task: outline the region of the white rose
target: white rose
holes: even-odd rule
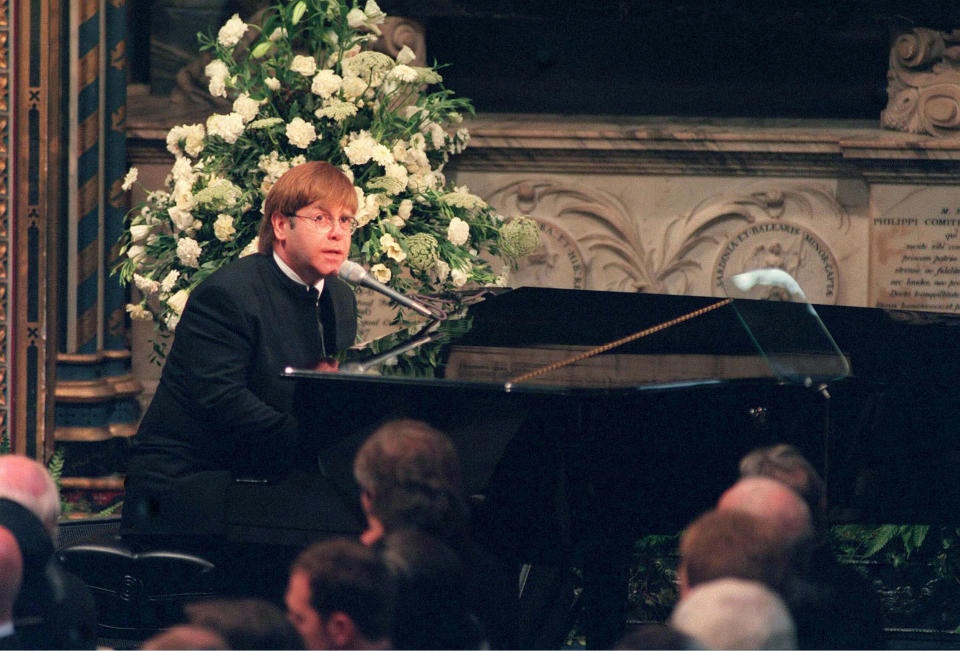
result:
[[[281,85],[280,81],[275,77],[268,77],[263,80],[265,84],[270,90],[275,91],[280,89]]]
[[[299,117],[294,117],[286,127],[286,134],[288,139],[291,144],[302,149],[306,149],[310,144],[318,139],[316,130],[313,124],[307,122]]]
[[[241,116],[244,123],[248,123],[256,118],[259,112],[261,102],[251,98],[246,92],[237,97],[233,104],[233,111]]]
[[[182,264],[186,266],[195,268],[199,267],[198,259],[202,251],[202,247],[193,238],[187,237],[182,237],[177,242],[177,255]]]
[[[160,281],[160,289],[164,292],[169,292],[175,285],[181,273],[177,270],[172,270]]]
[[[323,98],[328,98],[339,90],[343,80],[339,75],[335,74],[332,70],[325,69],[318,72],[313,79],[311,87],[311,91],[315,94]]]
[[[313,76],[316,72],[317,66],[316,61],[313,56],[299,55],[295,55],[290,65],[290,70],[299,73],[304,76],[309,77]]]
[[[391,270],[382,263],[374,264],[370,269],[370,273],[372,273],[376,280],[382,283],[388,283],[392,276]]]
[[[170,297],[167,301],[168,306],[178,315],[182,315],[185,306],[190,292],[186,289],[181,289]]]
[[[218,215],[213,227],[215,236],[219,241],[226,242],[231,240],[236,231],[233,225],[234,220],[232,215],[222,213]]]
[[[406,259],[406,255],[399,244],[390,234],[386,234],[380,237],[379,241],[382,251],[390,258],[397,262],[401,262]]]
[[[455,269],[451,269],[450,274],[451,281],[455,287],[459,287],[463,286],[467,282],[468,278],[468,273],[458,268],[453,268]]]
[[[239,42],[248,28],[248,25],[240,18],[238,14],[234,14],[221,28],[218,33],[218,42],[225,47],[233,47]]]
[[[469,238],[469,227],[468,223],[458,217],[454,217],[448,226],[447,235],[448,240],[455,245],[460,246],[465,245]]]

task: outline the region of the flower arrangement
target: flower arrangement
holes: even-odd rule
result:
[[[527,216],[506,220],[467,188],[448,184],[442,170],[449,157],[462,151],[470,137],[465,129],[454,129],[472,109],[470,102],[443,88],[438,68],[414,66],[415,54],[406,46],[394,57],[365,48],[378,37],[385,16],[373,0],[360,7],[355,0],[300,0],[273,5],[258,28],[234,15],[215,36],[200,36],[201,48],[214,56],[205,69],[211,95],[233,102],[231,113],[211,115],[205,123],[172,127],[165,141],[175,160],[164,190],[148,192],[145,201],[129,213],[120,242],[122,259],[114,270],[124,284],[134,283],[143,299],[126,307],[132,318],[155,320],[160,330],[174,330],[191,289],[224,264],[255,251],[263,199],[276,180],[291,167],[308,160],[326,160],[339,167],[354,183],[358,199],[357,228],[349,257],[369,267],[377,279],[401,291],[438,292],[467,286],[504,285],[509,267],[539,244],[539,227]],[[136,182],[137,170],[132,167],[122,187],[127,190]],[[498,273],[487,260],[498,255],[507,263]]]

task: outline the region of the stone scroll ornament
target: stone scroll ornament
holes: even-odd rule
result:
[[[923,28],[917,28],[896,38],[891,48],[888,73],[888,104],[881,114],[881,123],[884,128],[918,134],[924,134],[940,137],[957,135],[960,131],[960,29],[944,32]]]

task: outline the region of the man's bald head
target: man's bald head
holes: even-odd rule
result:
[[[22,455],[0,455],[0,498],[5,498],[17,503],[34,513],[51,535],[55,536],[61,509],[59,492],[53,478],[43,465],[34,460]]]
[[[749,477],[740,480],[721,495],[717,505],[717,510],[736,510],[745,512],[772,523],[787,543],[794,543],[813,535],[813,526],[810,510],[805,501],[797,493],[784,483],[765,477]]]

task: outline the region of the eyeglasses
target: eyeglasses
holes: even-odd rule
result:
[[[340,216],[336,221],[329,213],[321,212],[314,216],[308,216],[291,213],[280,213],[289,218],[300,218],[308,220],[314,223],[318,230],[322,232],[327,232],[332,229],[335,221],[340,225],[341,229],[351,234],[358,228],[358,223],[354,217],[345,215]]]

